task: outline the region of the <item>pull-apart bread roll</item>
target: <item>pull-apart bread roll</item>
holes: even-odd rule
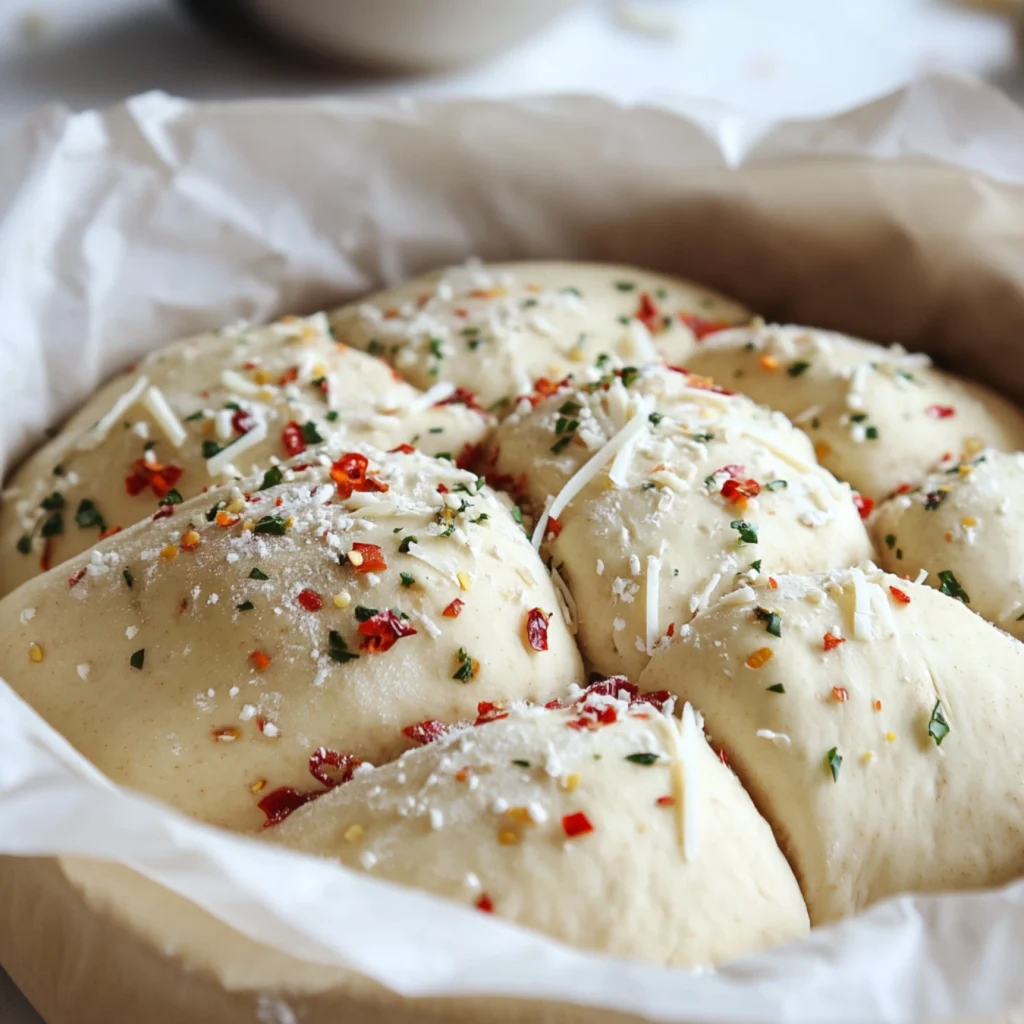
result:
[[[503,410],[518,395],[532,391],[537,379],[556,380],[603,355],[618,365],[660,361],[679,362],[692,350],[695,340],[711,332],[751,319],[748,310],[699,285],[631,267],[584,263],[530,262],[488,265],[471,264],[432,273],[338,310],[331,316],[338,340],[387,358],[404,378],[424,389],[440,381],[450,381],[473,393],[482,406]]]
[[[707,338],[689,358],[686,366],[789,416],[812,438],[821,464],[875,502],[904,484],[916,484],[946,452],[976,451],[986,446],[1008,451],[1024,447],[1024,417],[1009,401],[986,389],[933,368],[924,354],[909,354],[897,346],[889,348],[830,332],[795,326],[763,326],[721,332]]]
[[[504,502],[472,474],[419,454],[321,448],[307,453],[309,468],[275,469],[251,479],[246,493],[230,485],[183,504],[172,506],[20,588],[0,603],[0,675],[106,774],[207,821],[235,828],[256,828],[286,805],[350,773],[360,758],[380,763],[419,740],[430,721],[474,720],[479,701],[550,700],[580,676],[580,661],[544,567]]]
[[[388,449],[409,442],[430,453],[447,452],[458,455],[467,443],[476,443],[488,427],[485,417],[461,403],[450,387],[425,396],[396,377],[387,363],[336,343],[324,314],[256,327],[236,327],[182,341],[157,352],[101,390],[65,426],[55,439],[32,456],[14,475],[0,507],[0,593],[91,546],[106,533],[130,525],[153,513],[160,503],[193,496],[335,436]]]
[[[925,570],[927,583],[960,600],[991,622],[1020,639],[1024,639],[1024,540],[1021,529],[1024,518],[1024,453],[1006,454],[989,449],[974,455],[944,460],[918,487],[885,500],[871,519],[871,530],[883,569],[912,577]]]
[[[499,428],[489,458],[498,483],[523,493],[537,520],[533,533],[536,544],[544,537],[557,577],[570,591],[584,656],[600,673],[637,676],[657,646],[700,609],[742,580],[773,572],[806,571],[849,565],[870,556],[871,547],[852,491],[817,465],[808,439],[781,415],[756,406],[751,400],[709,388],[705,380],[658,366],[612,372],[588,385],[567,384],[532,408],[528,402]]]
[[[699,706],[707,717],[708,732],[772,828],[798,879],[814,924],[830,922],[900,892],[964,889],[997,885],[1024,874],[1024,647],[945,594],[868,567],[812,576],[778,577],[772,585],[741,589],[707,610],[651,661],[639,685],[666,689]]]
[[[446,737],[387,766],[364,773],[294,814],[273,832],[276,840],[305,852],[335,858],[350,867],[464,902],[585,948],[672,965],[711,964],[803,934],[809,927],[805,905],[787,862],[744,790],[708,747],[692,709],[685,707],[682,722],[647,704],[614,699],[608,681],[583,694],[577,705],[565,710],[531,709]]]

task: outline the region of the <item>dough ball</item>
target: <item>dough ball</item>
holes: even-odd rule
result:
[[[1024,538],[1020,532],[1024,510],[1024,453],[1007,454],[988,449],[976,455],[947,459],[916,488],[886,500],[871,519],[870,529],[883,569],[912,577],[927,571],[926,583],[964,600],[972,609],[1007,632],[1024,641]]]
[[[655,648],[698,611],[741,581],[777,573],[842,567],[871,556],[871,546],[851,490],[816,464],[808,439],[781,415],[761,409],[744,397],[725,395],[697,386],[700,380],[662,368],[649,368],[633,378],[617,376],[595,388],[566,388],[501,427],[496,467],[504,484],[521,479],[535,511],[548,508],[533,534],[546,536],[558,583],[565,583],[584,656],[600,673],[638,676]],[[545,492],[555,500],[539,501]]]
[[[908,354],[898,346],[888,348],[834,333],[795,326],[767,326],[716,333],[699,346],[686,363],[691,370],[713,377],[718,384],[743,392],[767,406],[783,411],[812,438],[821,464],[875,502],[906,483],[916,484],[946,452],[977,451],[985,445],[1008,451],[1024,447],[1024,417],[1009,401],[984,388],[933,368],[924,354]]]
[[[390,765],[362,774],[295,814],[274,831],[273,839],[304,852],[335,858],[347,866],[473,905],[577,946],[669,965],[713,964],[803,934],[808,928],[806,909],[790,869],[744,790],[708,747],[692,709],[685,709],[683,723],[651,707],[594,695],[569,710],[534,709],[449,736]]]
[[[703,708],[709,733],[772,828],[801,885],[814,924],[828,923],[895,894],[981,888],[1004,883],[1024,873],[1024,749],[1019,740],[1024,721],[1024,646],[971,613],[960,601],[870,567],[810,576],[778,577],[776,589],[763,586],[742,590],[712,606],[650,663],[640,681],[641,687],[665,689]]]
[[[396,377],[388,364],[336,343],[323,313],[309,318],[291,317],[267,326],[231,328],[179,342],[151,355],[137,368],[108,384],[71,419],[58,435],[19,468],[0,504],[0,593],[94,545],[105,531],[126,527],[155,512],[161,499],[193,496],[332,437],[388,448],[409,442],[429,453],[448,452],[456,456],[484,435],[488,419],[462,404],[433,407],[445,395],[425,396]]]
[[[171,509],[172,515],[138,524],[24,586],[0,602],[0,674],[100,769],[201,819],[238,829],[259,828],[265,820],[257,804],[280,786],[306,793],[350,755],[376,762],[394,757],[420,737],[417,722],[474,719],[479,701],[550,700],[581,674],[579,655],[560,614],[549,575],[502,500],[472,474],[423,455],[335,449],[300,456],[314,464],[305,470],[285,470],[283,482],[260,490],[257,476],[245,491],[227,486]]]
[[[683,361],[692,349],[695,338],[750,318],[749,312],[732,301],[693,283],[631,267],[542,261],[491,265],[469,264],[432,273],[336,311],[331,318],[339,340],[389,359],[404,378],[423,389],[443,379],[472,391],[485,409],[501,402],[505,409],[515,396],[532,391],[537,378],[556,380],[603,356],[612,365]]]

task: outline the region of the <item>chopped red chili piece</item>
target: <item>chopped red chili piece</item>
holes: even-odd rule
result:
[[[652,705],[657,711],[663,711],[665,704],[672,700],[674,695],[664,689],[657,691],[648,691],[640,693],[632,703],[646,703]]]
[[[849,697],[848,691],[842,687],[837,686],[832,688],[831,692],[834,699],[840,703],[848,701]]]
[[[529,396],[529,400],[532,406],[536,407],[543,399],[555,394],[562,388],[566,386],[570,383],[570,377],[568,375],[555,383],[544,377],[537,379],[534,386],[534,392]]]
[[[639,298],[639,305],[633,317],[638,320],[650,331],[654,333],[662,326],[660,310],[648,292],[641,292]]]
[[[889,589],[894,599],[903,604],[908,604],[912,602],[910,596],[903,591],[891,585]]]
[[[718,755],[720,762],[727,767],[729,767],[729,762],[727,754],[724,748],[719,750]]]
[[[389,488],[387,484],[374,478],[367,476],[368,459],[360,453],[351,452],[343,455],[331,466],[330,475],[336,486],[338,494],[341,498],[349,498],[354,491],[363,492],[375,491],[386,492]]]
[[[149,487],[158,498],[165,498],[182,476],[184,470],[173,465],[150,462],[143,459],[136,459],[132,464],[132,471],[125,481],[126,492],[132,496],[137,496]]]
[[[234,414],[231,421],[232,427],[235,431],[241,434],[246,434],[256,426],[256,419],[247,410],[239,409]]]
[[[548,651],[548,624],[550,615],[538,608],[528,610],[526,624],[526,631],[529,644],[532,649],[539,652]]]
[[[658,798],[655,801],[658,806],[673,806],[676,802],[676,798],[671,795],[665,795]]]
[[[455,389],[453,393],[446,398],[436,403],[434,407],[458,404],[464,404],[469,408],[478,411],[483,411],[479,405],[475,393],[466,388],[460,386]]]
[[[298,377],[298,367],[296,366],[291,368],[283,374],[279,380],[279,385],[282,386],[297,381]]]
[[[298,602],[305,611],[312,612],[316,612],[322,609],[323,603],[322,597],[315,591],[306,587],[298,593],[297,598]]]
[[[909,483],[903,483],[894,490],[893,495],[902,495],[908,493],[912,489],[912,485]]]
[[[442,613],[443,617],[457,618],[461,613],[464,603],[461,599],[455,597],[445,608]]]
[[[549,534],[554,537],[558,537],[562,530],[562,526],[557,518],[553,517],[549,517],[547,528]]]
[[[563,816],[561,820],[562,826],[565,833],[568,838],[574,838],[588,833],[594,830],[594,827],[584,812],[575,812],[575,813]]]
[[[825,651],[830,651],[842,644],[846,642],[845,638],[838,637],[827,631],[823,639]]]
[[[449,494],[449,488],[441,482],[436,489],[437,493],[444,494]]]
[[[413,627],[389,610],[384,610],[359,624],[358,631],[364,638],[360,644],[360,649],[372,653],[383,653],[390,649],[399,639],[413,635],[417,632]]]
[[[728,501],[737,504],[745,504],[748,499],[757,496],[760,492],[760,486],[756,480],[752,479],[743,480],[730,477],[722,485],[720,494]]]
[[[278,824],[299,808],[315,800],[340,784],[349,781],[363,760],[351,754],[340,754],[321,747],[309,759],[309,770],[325,788],[321,790],[299,791],[291,787],[281,787],[266,795],[257,805],[267,818],[263,827],[268,828]],[[329,774],[327,768],[339,770],[340,775]]]
[[[155,512],[151,518],[152,521],[155,521],[172,516],[174,512],[174,508],[173,505],[163,505]]]
[[[290,787],[282,787],[272,791],[260,800],[257,804],[258,809],[267,816],[263,828],[273,827],[283,821],[293,812],[311,801],[321,794],[316,792],[300,792]]]
[[[693,332],[697,341],[701,341],[710,334],[726,329],[734,325],[728,321],[722,320],[709,320],[694,314],[680,311],[678,315],[680,320]]]
[[[928,416],[938,419],[943,419],[955,416],[956,412],[955,407],[937,404],[927,407],[926,412]]]
[[[493,900],[485,893],[479,896],[475,903],[476,908],[481,911],[487,913],[492,913],[494,908]]]
[[[466,442],[455,460],[456,467],[460,469],[468,469],[476,464],[480,457],[479,446]]]
[[[103,540],[111,536],[113,536],[122,531],[123,527],[119,525],[112,525],[103,530],[99,535],[99,539]]]
[[[286,451],[289,456],[295,456],[305,451],[307,446],[303,434],[302,426],[297,422],[293,420],[286,424],[282,431],[282,442]]]
[[[356,770],[363,762],[361,758],[353,754],[341,753],[321,747],[314,751],[309,760],[309,772],[327,788],[333,788],[343,783],[350,781]],[[331,769],[340,774],[331,774]]]
[[[485,702],[478,702],[477,709],[478,715],[474,723],[477,726],[493,721],[506,718],[508,717],[508,713],[504,708],[504,704],[500,702]]]
[[[269,665],[272,659],[266,653],[257,650],[250,653],[249,658],[252,663],[257,670],[264,671]]]
[[[853,494],[853,502],[858,511],[861,518],[865,520],[870,516],[875,506],[875,502],[872,498],[863,496],[855,491]]]
[[[389,453],[398,453],[411,454],[416,452],[416,448],[407,443],[403,443],[389,450]]]
[[[68,578],[68,582],[69,588],[73,588],[75,586],[83,579],[87,572],[87,567],[82,567]]]
[[[382,549],[378,545],[356,542],[352,546],[352,552],[357,553],[361,561],[356,565],[356,560],[350,559],[350,564],[359,572],[378,572],[386,570],[388,566]]]
[[[434,719],[427,719],[422,721],[408,725],[401,730],[402,734],[411,740],[422,745],[431,743],[443,736],[448,731],[448,726]]]

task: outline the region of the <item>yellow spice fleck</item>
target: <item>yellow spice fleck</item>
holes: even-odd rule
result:
[[[580,778],[578,774],[570,774],[563,779],[561,783],[561,788],[568,792],[573,792],[577,789],[580,782]]]
[[[167,545],[160,551],[160,558],[169,561],[174,559],[178,553],[178,548],[174,545]]]
[[[824,458],[830,454],[832,449],[825,441],[820,441],[815,444],[814,448],[816,456],[820,459]]]
[[[245,520],[242,525],[243,531],[252,531],[254,527],[254,523],[250,520]]]
[[[573,362],[581,362],[585,360],[585,355],[582,349],[578,348],[573,348],[566,353],[566,357]]]
[[[982,442],[976,438],[970,438],[965,442],[964,449],[967,454],[973,454],[981,450],[983,446]]]
[[[885,737],[887,742],[891,742],[895,741],[896,737],[895,733],[891,731],[887,732]]]
[[[508,808],[504,814],[510,819],[516,822],[526,824],[531,824],[532,820],[526,807],[522,806],[516,806]]]
[[[285,524],[286,529],[290,529],[294,526],[295,520],[294,516],[290,516],[285,519]]]
[[[351,604],[351,596],[346,592],[340,592],[334,595],[333,600],[334,606],[342,610]]]
[[[242,498],[236,498],[229,503],[226,507],[227,512],[237,514],[245,510],[246,504]]]
[[[965,476],[969,475],[974,472],[974,467],[969,465],[962,465],[958,467],[958,471],[960,475]]]
[[[519,843],[519,835],[515,830],[509,829],[499,830],[498,836],[499,843],[503,845],[515,845]]]
[[[252,783],[249,788],[252,793],[257,793],[262,791],[267,786],[267,780],[261,778]]]
[[[779,367],[779,361],[773,356],[765,354],[761,356],[759,362],[763,370],[770,371],[776,371]]]
[[[866,764],[873,760],[874,756],[874,752],[870,750],[864,752],[862,756],[862,761]]]
[[[353,843],[362,839],[365,834],[365,829],[360,823],[354,823],[347,828],[343,834],[344,840],[349,843]]]
[[[459,571],[457,574],[457,579],[461,590],[468,591],[471,589],[472,583],[468,574],[464,571]]]
[[[977,525],[977,521],[975,517],[971,516],[967,516],[962,518],[961,523],[964,527],[972,527]]]
[[[774,657],[774,653],[771,648],[765,647],[761,647],[749,655],[744,664],[753,669],[759,669],[770,660]]]
[[[38,643],[32,643],[29,648],[29,657],[32,662],[39,663],[43,661],[44,655],[43,649]]]
[[[260,369],[253,371],[252,378],[255,383],[259,385],[264,385],[269,383],[271,379],[270,375],[267,371]]]

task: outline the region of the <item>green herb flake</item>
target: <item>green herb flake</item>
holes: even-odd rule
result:
[[[325,417],[327,421],[332,423],[337,421],[340,415],[338,411],[334,410],[331,410],[326,413]]]
[[[531,762],[521,759],[513,759],[511,763],[517,767],[526,768],[531,768]]]
[[[943,570],[938,573],[938,577],[941,583],[940,589],[941,593],[961,601],[965,604],[971,603],[969,597],[951,570]]]
[[[130,570],[124,569],[122,573],[124,580],[129,589],[132,589],[134,584],[134,577]]]
[[[897,539],[895,534],[890,533],[885,536],[884,540],[887,548],[891,550],[895,545]]]
[[[654,426],[658,426],[663,418],[662,414],[656,412],[652,412],[648,417],[649,422]]]
[[[560,435],[574,432],[579,426],[579,421],[575,419],[564,416],[560,416],[557,421],[555,431],[557,435]]]
[[[409,587],[414,585],[416,581],[414,577],[410,574],[405,572],[400,572],[401,584],[404,587]]]
[[[777,637],[781,637],[781,614],[770,611],[762,607],[755,608],[755,616],[758,620],[766,623],[766,632]]]
[[[254,610],[255,606],[251,600],[247,600],[237,605],[237,611],[249,611]]]
[[[206,512],[205,517],[207,522],[212,522],[216,517],[218,512],[225,508],[226,502],[222,500],[215,504]]]
[[[640,378],[640,370],[632,366],[625,366],[621,372],[621,379],[624,387],[628,388]]]
[[[927,493],[925,497],[924,509],[928,511],[933,511],[940,507],[949,494],[948,489],[940,489]]]
[[[766,483],[764,486],[766,490],[771,491],[782,490],[788,488],[788,481],[781,479],[776,479]]]
[[[102,516],[92,501],[88,499],[81,499],[75,515],[76,524],[81,528],[99,527],[101,531],[106,530],[106,525]]]
[[[928,726],[928,736],[933,739],[936,745],[940,746],[942,742],[948,735],[950,731],[950,727],[945,717],[942,709],[940,700],[937,700],[932,710]]]
[[[347,644],[339,632],[332,629],[329,633],[329,645],[328,654],[331,659],[339,663],[343,664],[349,661],[359,659],[359,655],[348,650]]]
[[[276,536],[284,536],[287,531],[284,521],[280,516],[274,515],[267,515],[260,519],[253,528],[253,532],[257,534],[266,534]]]
[[[829,769],[832,775],[834,783],[838,781],[841,766],[843,762],[843,758],[838,752],[837,747],[832,747],[826,755],[826,765]]]
[[[759,559],[751,563],[750,569],[757,573],[761,572],[762,561],[763,560]]]
[[[315,444],[322,443],[324,440],[317,430],[316,424],[312,421],[307,421],[302,427],[302,437],[306,444]]]
[[[62,513],[58,512],[53,512],[43,523],[40,535],[44,538],[48,538],[62,534],[64,531],[64,525]]]
[[[708,442],[714,439],[715,435],[711,432],[701,432],[696,434],[690,435],[690,439],[696,442]]]
[[[573,439],[573,434],[566,434],[557,440],[549,449],[554,454],[561,454]]]
[[[263,581],[269,580],[270,577],[257,567],[253,567],[247,577],[254,580]]]
[[[577,415],[582,409],[582,404],[572,400],[568,400],[560,406],[558,412],[563,415],[571,417]]]
[[[363,606],[356,606],[355,611],[355,616],[358,622],[364,622],[369,620],[379,613],[379,609]]]
[[[795,378],[800,376],[810,368],[811,364],[810,362],[801,360],[793,363],[786,369],[789,376]]]
[[[735,520],[730,523],[730,527],[739,533],[740,544],[754,544],[758,543],[758,535],[756,526],[745,520]]]
[[[182,503],[184,499],[177,489],[172,488],[167,493],[159,502],[160,507]]]
[[[607,365],[611,358],[608,353],[600,353],[596,358],[595,363],[596,369],[604,369]]]
[[[867,420],[867,414],[862,412],[858,412],[860,413],[851,414],[850,421],[854,423],[861,423]]]
[[[185,422],[194,422],[200,420],[204,418],[205,414],[203,410],[199,410],[185,417]]]
[[[222,450],[220,445],[216,442],[210,439],[207,439],[202,442],[202,455],[204,459],[209,459],[217,455]]]
[[[133,669],[140,670],[143,668],[145,659],[145,649],[139,649],[130,656],[130,664]]]
[[[16,550],[23,555],[27,555],[31,552],[32,539],[30,535],[22,535],[16,543]]]
[[[41,507],[48,511],[56,510],[62,508],[65,504],[65,500],[63,496],[60,492],[55,491],[43,499],[41,503]]]
[[[866,439],[871,440],[877,440],[879,436],[878,428],[874,426],[870,426],[866,428],[865,435]]]
[[[64,476],[66,471],[62,464],[58,464],[52,468],[52,475],[59,476]]]
[[[646,766],[652,765],[659,760],[659,755],[655,753],[641,753],[628,754],[625,758],[628,762],[639,765]]]
[[[464,647],[460,647],[457,655],[458,661],[458,666],[452,677],[454,679],[464,683],[468,682],[476,676],[479,669],[479,665],[477,661],[472,658]]]
[[[785,689],[783,684],[777,683],[767,687],[767,691],[772,693],[783,694],[785,693]]]
[[[511,514],[513,518],[518,524],[522,525],[523,521],[523,517],[521,509],[517,506],[513,506],[511,510]]]
[[[443,427],[431,427],[428,432],[432,434],[438,434],[443,433],[444,429]]]
[[[257,490],[261,491],[277,485],[281,483],[283,479],[283,472],[280,467],[275,466],[265,472],[261,484]]]
[[[417,536],[410,535],[402,539],[399,546],[399,552],[405,554],[409,553],[411,544],[418,543]]]
[[[636,290],[636,283],[627,281],[617,281],[614,282],[616,289],[622,292],[630,292]]]

